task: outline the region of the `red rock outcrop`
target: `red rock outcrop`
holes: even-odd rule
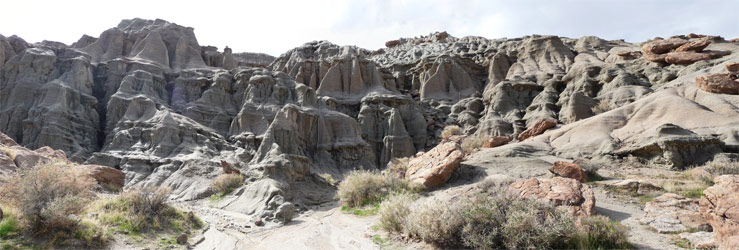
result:
[[[231,164],[227,162],[222,160],[221,162],[221,166],[224,173],[227,174],[241,174],[241,171],[238,169],[234,168]]]
[[[649,53],[654,54],[661,54],[666,53],[683,45],[688,43],[688,41],[684,39],[676,38],[669,38],[671,39],[653,41],[645,44],[642,46],[642,50],[645,54]]]
[[[697,61],[710,60],[711,56],[707,54],[695,52],[688,51],[686,52],[672,52],[667,54],[665,58],[665,62],[671,64],[691,64],[697,62]]]
[[[509,191],[513,194],[524,199],[534,199],[539,201],[553,204],[565,208],[572,214],[578,216],[590,216],[595,214],[595,198],[592,189],[587,185],[579,182],[573,179],[559,177],[555,177],[550,179],[538,179],[534,178],[515,182],[509,186]]]
[[[542,134],[543,133],[547,130],[556,126],[557,122],[553,120],[545,119],[543,119],[539,121],[534,125],[523,132],[518,136],[518,141],[523,141],[531,137]]]
[[[704,196],[700,201],[700,212],[712,227],[714,232],[714,238],[720,249],[739,249],[739,175],[725,175],[714,178],[715,185],[704,190]]]
[[[452,142],[446,142],[438,145],[432,149],[418,157],[413,159],[409,162],[405,177],[415,183],[422,184],[427,189],[439,186],[445,183],[454,171],[459,168],[460,164],[464,157],[463,151],[459,144]]]
[[[578,164],[561,161],[555,161],[553,166],[548,170],[556,175],[567,178],[574,179],[582,183],[588,182],[587,174]]]
[[[704,49],[711,44],[711,41],[703,39],[704,40],[701,40],[691,41],[687,43],[682,45],[675,50],[677,52],[685,52],[689,51],[700,52]]]
[[[507,144],[511,140],[510,137],[506,136],[495,136],[491,138],[490,138],[484,142],[483,143],[482,148],[492,148],[500,146]]]
[[[711,74],[713,75],[700,76],[696,78],[696,85],[701,89],[708,92],[722,94],[728,94],[735,95],[739,94],[739,82],[736,78],[736,75],[728,74]]]

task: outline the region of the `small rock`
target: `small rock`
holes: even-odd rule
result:
[[[588,181],[587,175],[578,164],[561,161],[555,161],[553,166],[548,170],[556,175],[563,177],[574,179],[582,183],[584,183]]]
[[[493,148],[507,144],[511,140],[510,137],[506,136],[495,136],[483,142],[482,148]]]
[[[729,72],[733,72],[734,73],[739,72],[739,62],[729,62],[725,64],[726,67]]]
[[[542,119],[537,122],[537,123],[530,127],[519,135],[518,138],[519,141],[523,141],[531,137],[542,134],[543,133],[547,130],[556,126],[557,122],[553,120],[547,119]]]
[[[295,205],[289,202],[285,202],[278,207],[276,212],[275,214],[275,218],[284,223],[287,223],[291,221],[294,215],[295,211]]]
[[[254,223],[255,225],[260,227],[265,225],[264,224],[264,223],[262,219],[260,218],[259,218],[255,220]]]
[[[701,89],[708,92],[722,94],[728,94],[735,95],[739,94],[739,81],[734,80],[731,74],[711,74],[713,75],[700,76],[696,78],[696,85]]]
[[[176,238],[178,244],[182,245],[186,245],[188,240],[188,236],[187,234],[183,234]]]

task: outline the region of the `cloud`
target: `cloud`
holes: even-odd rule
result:
[[[642,41],[657,36],[667,36],[692,32],[724,36],[730,38],[739,37],[739,17],[734,12],[739,5],[739,0],[718,1],[660,0],[568,0],[560,1],[540,0],[494,1],[474,0],[389,0],[367,1],[363,0],[263,1],[188,0],[174,1],[132,0],[113,5],[91,0],[53,1],[29,0],[3,3],[4,14],[0,16],[0,34],[7,35],[16,34],[31,42],[47,39],[71,44],[84,34],[96,36],[106,29],[116,26],[121,19],[137,17],[154,19],[159,18],[194,28],[201,45],[229,46],[236,51],[265,52],[274,55],[278,55],[305,42],[316,40],[328,40],[337,44],[356,45],[370,49],[382,48],[386,40],[423,35],[444,30],[457,37],[473,35],[491,38],[507,37],[511,38],[534,34],[548,34],[572,37],[594,35],[607,39],[623,39],[634,42]]]

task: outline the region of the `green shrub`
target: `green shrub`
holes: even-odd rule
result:
[[[14,214],[6,213],[4,217],[0,222],[0,238],[2,238],[6,237],[11,234],[19,231],[17,218]],[[3,210],[6,212],[8,211]]]
[[[634,248],[632,244],[628,242],[627,227],[616,222],[611,221],[609,218],[602,216],[594,216],[592,217],[581,219],[578,233],[571,239],[569,248],[584,249],[632,249]]]
[[[418,192],[422,189],[418,185],[411,183],[405,179],[401,179],[391,175],[384,175],[380,173],[364,171],[352,171],[339,185],[338,190],[338,194],[341,204],[350,208],[363,206],[373,203],[380,202],[392,192]]]
[[[411,205],[415,199],[414,195],[407,193],[396,193],[389,196],[386,200],[381,203],[379,211],[380,218],[378,224],[381,229],[390,232],[402,233],[404,229],[405,220],[411,212]]]
[[[444,127],[444,129],[442,130],[441,137],[443,139],[447,139],[452,136],[457,135],[461,135],[462,133],[462,131],[460,127],[456,125],[451,125]]]
[[[126,191],[117,198],[105,201],[99,207],[102,223],[108,225],[113,226],[125,232],[136,234],[153,230],[157,231],[164,230],[172,230],[179,232],[193,228],[199,228],[201,224],[200,220],[190,213],[186,214],[167,203],[168,194],[172,190],[168,187],[160,187],[158,188],[137,188]]]
[[[239,174],[221,174],[213,181],[211,185],[211,189],[215,192],[221,194],[226,194],[230,193],[234,189],[239,187],[243,183],[244,177]]]

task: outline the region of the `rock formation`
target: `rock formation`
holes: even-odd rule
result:
[[[700,212],[705,218],[713,229],[715,240],[720,249],[735,249],[739,247],[739,234],[736,233],[739,229],[739,192],[739,176],[735,175],[725,175],[714,178],[715,185],[709,188],[704,191],[705,196],[700,199]]]
[[[595,214],[595,198],[592,189],[587,185],[573,179],[559,177],[555,177],[550,179],[540,179],[534,178],[515,182],[510,185],[509,189],[511,193],[525,199],[532,199],[558,206],[565,208],[569,212],[574,215],[581,216],[590,216]]]

